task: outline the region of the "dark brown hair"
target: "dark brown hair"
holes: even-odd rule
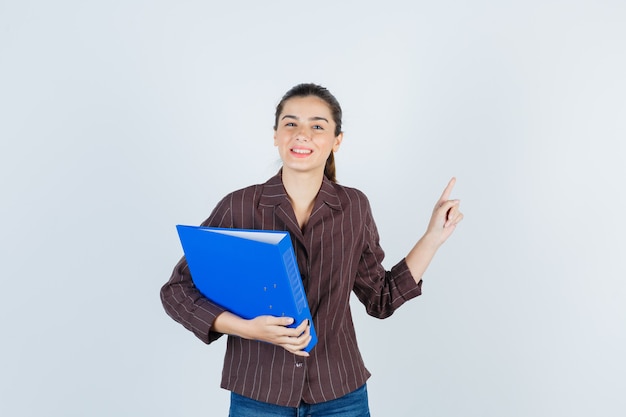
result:
[[[282,98],[276,108],[274,130],[276,130],[278,125],[278,120],[286,102],[290,99],[296,97],[301,97],[314,96],[323,100],[329,107],[333,120],[336,123],[334,135],[337,136],[342,133],[341,127],[342,125],[342,110],[338,101],[326,88],[316,84],[310,83],[303,83],[295,86],[288,91]],[[329,180],[336,183],[336,170],[334,157],[334,153],[331,152],[326,162],[324,174]]]

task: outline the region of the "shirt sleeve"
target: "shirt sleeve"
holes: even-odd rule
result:
[[[195,334],[199,339],[208,344],[220,338],[223,334],[213,331],[213,324],[217,316],[226,310],[202,295],[193,282],[186,260],[184,256],[176,265],[168,282],[161,288],[160,295],[163,307],[168,315],[173,319]],[[211,226],[218,227],[231,224],[231,211],[228,199],[224,198],[216,207],[209,218],[203,222],[201,226]]]
[[[224,309],[215,304],[201,294],[192,281],[188,266],[184,256],[175,267],[169,280],[161,289],[160,295],[163,306],[167,314],[173,319],[195,334],[199,339],[208,344],[218,339],[223,334],[212,331],[213,323],[216,317],[224,311]]]
[[[363,236],[363,250],[359,262],[355,281],[354,292],[364,306],[369,315],[382,319],[390,316],[398,308],[407,301],[421,295],[422,280],[416,283],[404,258],[389,271],[385,270],[382,264],[384,257],[384,252],[380,245],[378,231],[372,216],[370,207],[366,200]]]

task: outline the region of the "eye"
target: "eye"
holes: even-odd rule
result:
[[[284,125],[287,127],[294,127],[297,125],[293,122],[289,122]]]
[[[324,128],[320,125],[315,125],[314,124],[313,129],[318,130],[324,130]]]

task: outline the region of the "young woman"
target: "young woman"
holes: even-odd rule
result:
[[[228,334],[221,386],[231,391],[230,416],[369,416],[366,382],[370,375],[365,367],[358,348],[349,303],[351,291],[355,293],[370,315],[380,318],[388,317],[405,302],[421,294],[421,278],[437,250],[453,232],[463,216],[459,210],[459,201],[449,199],[455,180],[450,181],[434,209],[426,232],[404,259],[387,272],[381,264],[384,255],[367,198],[360,190],[339,185],[335,177],[334,155],[343,140],[341,106],[327,89],[314,84],[300,84],[286,93],[275,110],[274,143],[282,160],[282,169],[266,182],[233,192],[221,200],[203,225],[217,227],[276,230],[284,230],[290,233],[319,342],[309,353],[302,350],[310,342],[309,323],[304,322],[291,329],[292,318],[267,316],[246,320],[224,310],[200,294],[193,284],[184,257],[176,266],[170,279],[161,289],[161,298],[166,312],[208,345],[223,335]]]

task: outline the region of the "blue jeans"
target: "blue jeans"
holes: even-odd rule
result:
[[[370,417],[366,384],[362,387],[342,397],[322,403],[314,404],[309,404],[301,402],[299,406],[295,408],[276,405],[257,401],[240,395],[235,393],[231,393],[231,402],[230,406],[229,417]]]

